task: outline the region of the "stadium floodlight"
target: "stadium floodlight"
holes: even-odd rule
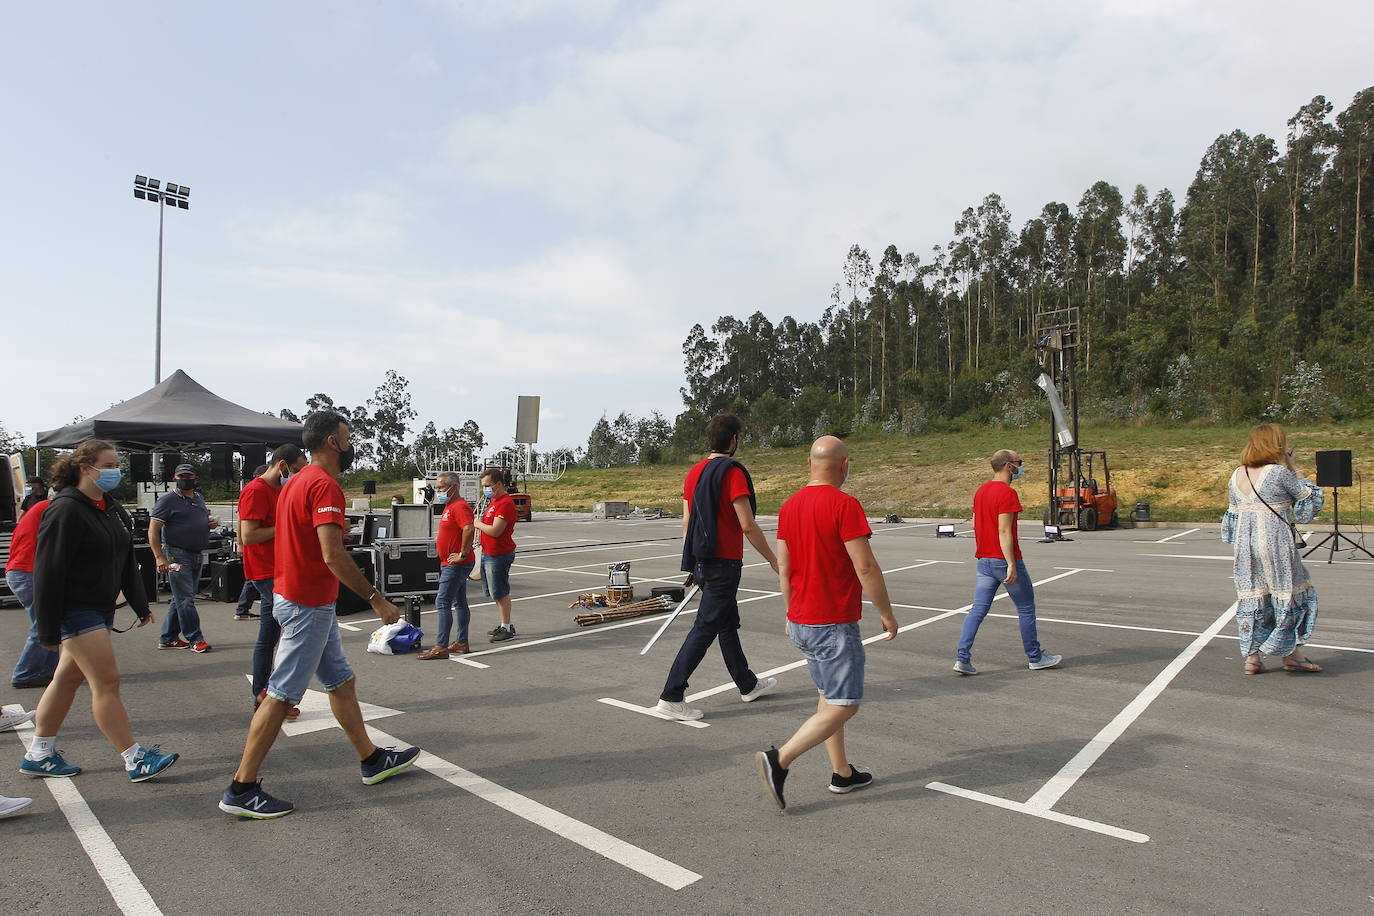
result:
[[[188,210],[190,187],[169,182],[163,190],[160,180],[136,174],[134,181],[134,198],[159,205],[158,265],[156,306],[155,359],[155,385],[161,382],[162,318],[163,239],[164,235],[164,217],[166,208]]]

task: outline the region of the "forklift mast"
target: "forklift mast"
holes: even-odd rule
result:
[[[1079,342],[1079,309],[1075,307],[1043,308],[1035,314],[1034,335],[1037,352],[1045,372],[1040,384],[1049,399],[1054,417],[1052,422],[1048,455],[1047,494],[1047,523],[1058,522],[1060,467],[1067,464],[1066,472],[1074,492],[1074,506],[1082,506],[1082,458],[1079,443],[1079,413],[1075,366],[1075,352]]]

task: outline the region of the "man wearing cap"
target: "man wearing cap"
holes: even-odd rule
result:
[[[26,512],[35,505],[48,499],[48,490],[45,482],[41,477],[33,476],[27,480],[30,490],[23,498],[20,508],[21,512]]]
[[[191,464],[180,464],[174,472],[175,489],[163,495],[152,510],[149,528],[149,542],[155,558],[158,572],[167,574],[172,595],[159,643],[159,649],[190,649],[197,653],[209,652],[212,647],[203,637],[195,599],[200,580],[204,551],[209,542],[209,531],[218,526],[218,520],[210,515],[203,497],[198,491],[198,473]]]

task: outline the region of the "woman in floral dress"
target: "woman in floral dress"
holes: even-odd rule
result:
[[[1237,597],[1236,617],[1245,675],[1264,673],[1263,654],[1282,658],[1283,670],[1313,672],[1323,670],[1299,649],[1311,638],[1318,616],[1317,595],[1299,555],[1291,520],[1308,524],[1323,505],[1323,490],[1299,474],[1281,426],[1266,423],[1254,427],[1229,485],[1229,508],[1222,521],[1222,541],[1235,545],[1234,574]]]

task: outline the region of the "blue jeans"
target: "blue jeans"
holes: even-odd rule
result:
[[[183,565],[181,569],[168,572],[172,595],[161,633],[161,641],[167,644],[183,637],[192,645],[203,640],[198,612],[194,601],[199,585],[203,560],[203,554],[169,546],[168,555],[171,563]]]
[[[670,702],[683,702],[690,678],[713,642],[718,642],[727,670],[742,694],[751,693],[757,685],[757,677],[750,668],[739,638],[740,620],[737,597],[742,568],[742,560],[708,559],[697,563],[693,575],[702,592],[696,618],[673,663],[660,698]]]
[[[455,642],[467,643],[469,634],[470,612],[466,594],[468,578],[475,563],[445,565],[441,569],[436,604],[437,618],[436,647],[449,645],[449,637],[456,611],[457,627]]]
[[[29,571],[11,570],[5,574],[6,583],[28,613],[30,624],[26,640],[11,678],[13,683],[31,683],[51,680],[58,660],[58,652],[43,648],[39,641],[33,604],[33,573]]]
[[[957,659],[966,662],[971,661],[971,649],[978,629],[989,610],[997,590],[1007,576],[1008,565],[1004,559],[978,558],[974,598],[972,606],[965,619],[957,649]],[[1033,663],[1040,660],[1042,652],[1037,635],[1036,612],[1032,583],[1024,562],[1019,559],[1015,562],[1019,577],[1007,590],[1017,610],[1023,647],[1029,661]]]
[[[261,601],[259,631],[253,653],[251,691],[255,699],[266,686],[271,672],[273,657],[280,637],[281,629],[273,614],[273,577],[256,580],[247,580],[244,588],[252,588]]]
[[[257,588],[252,580],[245,579],[235,610],[235,616],[243,616],[250,613],[254,602],[265,595],[270,596],[271,592],[271,579],[262,580],[268,582],[268,591],[264,593]]]
[[[822,625],[805,625],[787,621],[787,632],[793,643],[802,653],[807,662],[808,670],[818,690],[829,705],[846,706],[860,706],[863,697],[864,673],[866,654],[857,622]]]
[[[510,594],[509,577],[509,572],[515,557],[515,551],[506,554],[494,555],[483,554],[481,558],[484,590],[486,595],[493,600],[505,597]]]
[[[301,605],[276,594],[273,599],[273,613],[282,629],[267,687],[268,695],[289,705],[298,705],[302,699],[312,676],[318,677],[325,689],[331,692],[354,678],[354,673],[343,651],[338,629],[334,603],[316,607]]]

